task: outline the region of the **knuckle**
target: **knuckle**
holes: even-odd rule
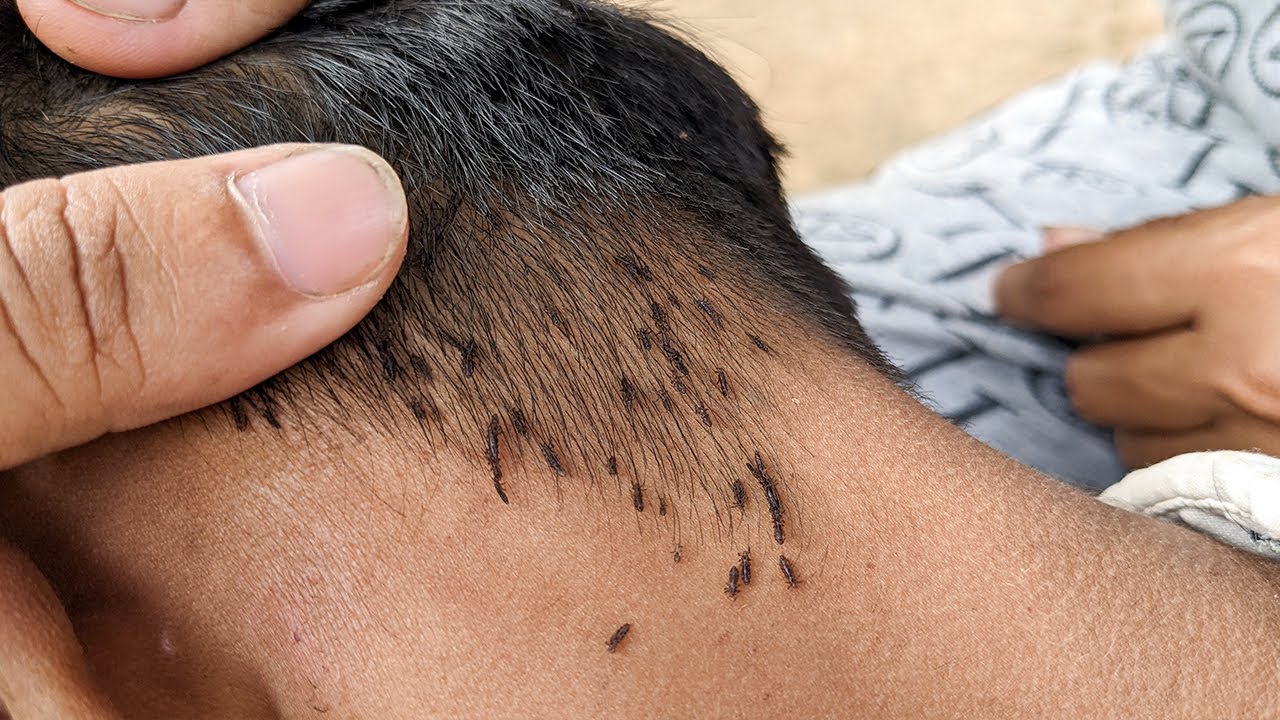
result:
[[[23,313],[24,328],[38,342],[28,343],[32,361],[61,403],[76,414],[97,414],[107,407],[112,395],[136,392],[145,376],[136,336],[130,320],[128,274],[118,241],[120,233],[134,230],[121,221],[129,216],[119,191],[111,184],[86,176],[62,180],[45,180],[9,188],[4,194],[3,234],[11,256],[30,269],[25,290],[30,311]]]

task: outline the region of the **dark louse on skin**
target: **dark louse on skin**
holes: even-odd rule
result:
[[[723,319],[715,309],[704,298],[699,298],[696,302],[700,310],[710,318],[717,327],[723,327]]]
[[[549,467],[559,476],[565,476],[564,468],[554,448],[549,444],[542,444],[541,449],[544,459]]]
[[[671,395],[665,390],[659,390],[658,392],[659,398],[665,410],[669,413],[674,411],[674,405]]]
[[[524,437],[528,437],[528,426],[523,413],[519,408],[513,408],[508,412],[512,422],[512,427],[519,436]]]
[[[382,339],[377,342],[376,347],[384,378],[387,383],[396,383],[404,374],[402,366],[395,356],[391,348],[390,340]]]
[[[752,333],[749,337],[752,344],[760,350],[766,353],[772,352],[770,346],[763,341],[760,337]]]
[[[615,653],[620,645],[627,636],[631,628],[630,622],[619,627],[610,638],[607,642],[607,651],[610,653]]]
[[[407,406],[414,418],[420,422],[426,420],[428,416],[428,412],[422,400],[415,398],[407,401]]]
[[[733,498],[733,505],[735,508],[742,509],[745,507],[746,497],[746,490],[744,485],[741,480],[735,478],[732,483],[731,487]]]
[[[637,330],[637,338],[643,350],[648,350],[652,349],[652,342],[650,329],[645,328]]]
[[[235,428],[238,431],[243,432],[247,430],[250,424],[249,419],[239,398],[232,398],[228,403],[228,407],[232,415]]]
[[[661,336],[668,336],[671,334],[671,330],[666,312],[657,302],[651,302],[650,307],[650,314]]]
[[[501,466],[499,444],[500,424],[498,416],[494,415],[491,419],[487,430],[486,447],[486,456],[491,472],[494,487],[498,495],[504,504],[511,504],[502,483],[503,474]]]
[[[435,312],[426,289],[447,259],[434,253],[468,241],[475,227],[458,207],[490,213],[534,208],[575,227],[585,207],[636,207],[635,198],[657,199],[658,210],[677,213],[706,235],[715,255],[690,258],[776,293],[878,367],[887,367],[857,324],[845,287],[800,240],[789,218],[777,171],[778,145],[760,123],[758,108],[720,66],[637,13],[582,0],[315,0],[292,21],[240,53],[173,78],[153,82],[110,79],[79,71],[40,46],[21,21],[14,0],[0,0],[0,187],[114,165],[197,156],[297,140],[361,144],[388,158],[411,191],[409,257],[384,300],[355,329],[293,373],[298,388],[312,376],[348,384],[370,401],[397,392],[401,403],[417,388],[386,387],[372,351],[378,339],[390,336],[397,351],[425,343],[422,324],[405,321]],[[315,396],[303,391],[283,400]]]
[[[705,405],[700,402],[695,408],[695,412],[699,417],[703,425],[708,429],[712,428],[712,420],[709,412]]]
[[[652,282],[654,278],[653,274],[649,267],[640,263],[638,259],[631,255],[619,254],[614,258],[635,280],[639,281]]]
[[[564,330],[564,322],[562,317],[557,308],[551,307],[548,311],[549,317],[554,327]]]
[[[682,560],[682,546],[680,543],[676,543],[674,547],[673,554],[673,561],[676,563],[680,563]]]
[[[462,373],[465,378],[469,378],[473,377],[475,370],[475,360],[478,349],[477,343],[473,340],[464,341],[442,332],[441,335],[444,341],[460,353],[460,365]]]
[[[633,409],[636,397],[636,391],[634,386],[628,377],[623,375],[619,381],[621,398],[624,406],[627,410]]]
[[[426,361],[422,356],[415,354],[410,354],[409,359],[410,367],[418,378],[430,381],[433,377],[430,367]]]
[[[662,348],[664,354],[671,365],[681,376],[687,376],[691,373],[684,361],[682,354],[671,345],[669,341],[664,341]]]
[[[696,269],[698,273],[708,280],[710,281],[714,281],[716,276],[712,271],[703,265],[699,264]]]
[[[250,392],[256,401],[256,408],[261,417],[267,422],[270,427],[277,430],[283,427],[275,412],[273,398],[264,387],[260,387]]]
[[[729,393],[729,389],[728,385],[727,376],[723,369],[717,369],[716,373],[717,377],[717,382],[719,390],[722,396],[727,397]]]
[[[606,470],[610,476],[618,476],[618,462],[616,456],[610,456],[606,462]]]
[[[677,392],[683,395],[688,394],[688,389],[685,383],[680,377],[672,377],[672,386]]]
[[[633,482],[632,487],[632,501],[636,512],[643,512],[645,507],[644,493],[642,487],[639,482]]]
[[[475,370],[475,359],[478,348],[476,342],[472,341],[461,349],[462,355],[461,364],[463,376],[467,378],[473,377]]]
[[[764,492],[767,506],[770,512],[774,531],[774,538],[777,544],[782,545],[785,541],[784,523],[782,518],[783,510],[777,491],[776,486],[768,474],[760,453],[756,451],[753,463],[748,463],[747,467],[755,477]]]
[[[790,589],[795,589],[799,583],[790,561],[785,555],[779,555],[779,567]]]
[[[659,516],[667,516],[667,504],[666,497],[662,495],[659,495]]]
[[[740,553],[739,560],[741,582],[744,586],[751,584],[752,574],[752,569],[750,553],[750,549],[748,548]]]
[[[681,301],[676,297],[674,293],[668,292],[667,297],[668,303],[674,308],[681,308]]]
[[[729,573],[728,584],[725,589],[725,593],[732,599],[736,598],[739,588],[739,568],[735,565],[730,568]]]

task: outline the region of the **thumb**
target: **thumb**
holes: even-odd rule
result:
[[[14,186],[0,195],[0,390],[0,469],[115,431],[139,427],[222,400],[294,364],[339,337],[372,308],[388,287],[405,252],[407,205],[394,171],[381,159],[360,147],[291,145],[196,159],[116,168]]]
[[[171,75],[198,67],[246,46],[286,23],[309,3],[305,0],[16,0],[27,25],[45,45],[66,60],[96,72],[121,77],[138,78]]]
[[[30,561],[0,538],[0,649],[0,717],[16,720],[112,720],[118,717],[107,700],[93,682],[83,651],[63,608],[43,576]]]

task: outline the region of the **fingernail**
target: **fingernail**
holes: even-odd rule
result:
[[[186,4],[186,0],[69,0],[74,4],[97,14],[113,18],[141,22],[159,22],[174,18]]]
[[[401,184],[394,171],[379,156],[362,148],[339,146],[309,152],[274,163],[234,181],[240,200],[252,216],[285,281],[300,293],[320,297],[335,295],[358,287],[375,278],[394,254],[407,228],[407,208]]]
[[[1050,252],[1075,245],[1099,241],[1105,237],[1105,233],[1090,229],[1075,227],[1055,227],[1043,229],[1043,245],[1046,252]]]

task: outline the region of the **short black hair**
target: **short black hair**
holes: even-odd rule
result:
[[[290,141],[355,143],[372,148],[398,169],[410,196],[411,236],[407,262],[381,305],[346,337],[302,366],[229,403],[229,415],[241,429],[256,421],[277,426],[302,384],[341,387],[393,407],[448,436],[483,437],[529,438],[527,452],[561,475],[573,458],[609,475],[619,473],[620,415],[643,405],[679,418],[651,444],[679,443],[686,424],[710,427],[742,364],[730,356],[768,355],[788,340],[769,317],[784,317],[889,373],[893,372],[858,324],[846,286],[804,245],[793,228],[777,172],[778,144],[762,125],[758,108],[720,66],[646,16],[588,0],[318,0],[285,27],[244,52],[178,77],[151,81],[119,81],[81,71],[44,50],[20,22],[12,0],[0,0],[0,185],[124,163],[181,158]],[[574,369],[563,347],[579,342],[593,344],[591,369]],[[750,443],[737,437],[718,452],[750,458]],[[711,495],[723,496],[744,464],[732,465]],[[575,440],[585,422],[597,440]],[[615,407],[599,409],[599,398],[611,398]]]

